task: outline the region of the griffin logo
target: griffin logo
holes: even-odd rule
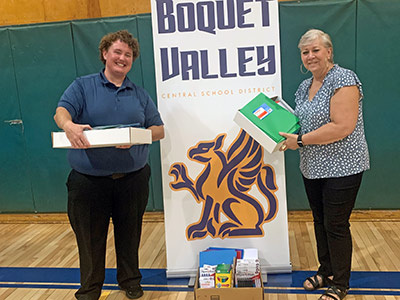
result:
[[[264,236],[263,224],[274,219],[278,210],[278,204],[275,194],[277,190],[274,169],[269,165],[264,164],[263,158],[264,154],[262,147],[242,129],[226,152],[222,150],[226,134],[219,134],[213,141],[202,141],[188,150],[188,158],[192,161],[205,165],[195,181],[189,177],[187,167],[184,163],[174,163],[168,173],[175,178],[170,184],[171,189],[176,191],[186,189],[190,192],[196,201],[203,204],[201,216],[197,222],[189,225],[186,229],[187,240],[203,239],[208,236],[215,238],[239,238],[260,237]],[[263,205],[249,193],[254,184],[267,201],[268,207],[266,212]]]

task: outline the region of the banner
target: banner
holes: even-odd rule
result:
[[[269,96],[281,96],[281,82],[278,1],[258,0],[151,0],[158,106],[165,124],[166,136],[161,142],[161,155],[167,255],[167,277],[195,275],[198,265],[198,253],[210,247],[258,248],[262,268],[268,272],[291,272],[291,267],[289,254],[284,159],[283,153],[269,154],[233,122],[236,111],[261,92]]]

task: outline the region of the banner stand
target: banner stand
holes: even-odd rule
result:
[[[284,156],[281,151],[270,154],[234,123],[233,119],[237,111],[261,92],[270,97],[281,96],[281,79],[278,0],[261,0],[255,1],[211,0],[207,1],[191,0],[152,0],[152,20],[158,108],[164,121],[166,136],[160,143],[166,242],[167,268],[167,277],[186,277],[195,276],[198,266],[198,253],[210,247],[247,248],[257,248],[263,272],[274,273],[292,272],[289,253]]]

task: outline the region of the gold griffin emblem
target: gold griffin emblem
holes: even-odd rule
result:
[[[192,161],[203,164],[204,168],[194,181],[189,177],[187,167],[184,163],[175,163],[170,167],[169,174],[175,178],[170,184],[171,189],[176,191],[184,189],[189,191],[197,202],[203,204],[201,215],[198,221],[189,225],[186,229],[187,240],[193,240],[202,239],[208,236],[215,238],[239,238],[264,237],[263,224],[274,219],[278,210],[278,204],[275,193],[278,189],[276,183],[274,170],[272,166],[265,164],[263,159],[264,155],[263,148],[243,130],[241,130],[226,152],[222,150],[226,134],[220,134],[212,141],[201,141],[196,145],[188,150],[188,158]],[[249,193],[254,184],[267,201],[268,207],[266,211],[260,201]],[[221,219],[221,214],[225,216],[225,221]]]

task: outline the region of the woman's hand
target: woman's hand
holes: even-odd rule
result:
[[[279,132],[280,135],[286,138],[279,150],[282,151],[286,151],[287,149],[294,150],[298,149],[299,147],[297,144],[297,139],[298,135],[297,134],[293,134],[281,132]]]

